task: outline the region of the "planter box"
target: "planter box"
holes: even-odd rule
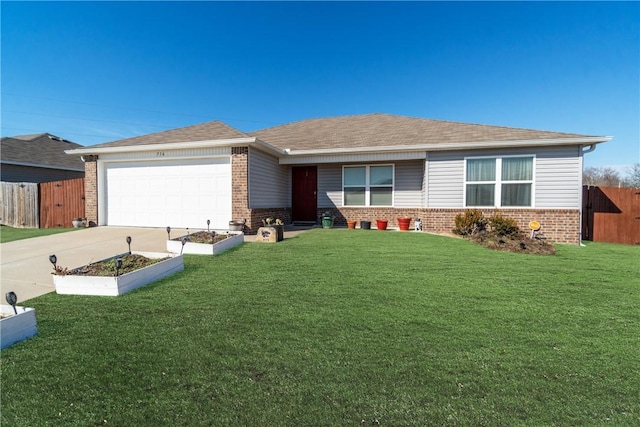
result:
[[[183,249],[181,239],[186,236],[182,236],[177,240],[167,240],[167,244],[166,247],[168,252],[176,253],[179,254],[182,250],[182,254],[214,255],[218,254],[222,252],[238,245],[244,242],[244,234],[241,232],[229,232],[229,237],[221,241],[211,244],[187,242]]]
[[[148,258],[160,258],[171,257],[168,259],[132,272],[113,277],[70,275],[53,275],[53,280],[57,294],[80,295],[113,296],[118,296],[177,272],[182,271],[184,268],[183,256],[173,253],[138,252],[134,251],[132,253],[144,256]]]
[[[37,334],[37,330],[35,309],[26,307],[16,306],[17,314],[14,314],[13,306],[7,305],[1,305],[0,310],[3,316],[10,315],[9,317],[3,317],[0,321],[0,348],[2,349],[24,340]]]

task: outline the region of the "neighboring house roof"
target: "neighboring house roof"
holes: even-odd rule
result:
[[[474,143],[508,141],[521,141],[567,139],[584,139],[586,135],[463,123],[375,113],[377,114],[356,115],[304,120],[248,133],[263,141],[282,149],[301,150],[324,150],[354,148],[393,147],[431,144],[445,147],[461,144],[467,144],[471,147]]]
[[[82,145],[75,143],[47,133],[27,135],[22,135],[10,137],[2,137],[0,141],[0,155],[1,163],[7,164],[58,169],[80,171],[84,172],[84,165],[82,161],[79,157],[66,154],[65,150],[82,148]]]
[[[248,138],[248,135],[220,121],[213,121],[211,122],[174,129],[115,141],[91,146],[91,148],[120,147],[128,146],[147,145],[170,143],[233,139],[240,138]]]

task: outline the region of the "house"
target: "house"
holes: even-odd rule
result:
[[[540,222],[545,236],[551,241],[577,244],[580,240],[582,157],[599,143],[611,140],[605,137],[451,122],[385,114],[367,114],[306,120],[246,133],[217,121],[66,151],[84,157],[86,173],[86,216],[99,225],[204,228],[209,219],[213,228],[228,228],[228,221],[246,219],[249,232],[255,232],[265,217],[278,217],[287,222],[316,222],[323,211],[331,211],[341,225],[348,219],[361,220],[387,219],[392,227],[399,215],[421,219],[424,231],[440,233],[452,231],[456,214],[468,208],[479,208],[488,215],[496,210],[517,220],[525,230],[531,220]]]
[[[0,181],[7,182],[22,182],[37,183],[79,178],[84,177],[85,167],[80,157],[67,155],[64,150],[79,149],[83,146],[47,133],[41,134],[25,135],[10,137],[2,137],[0,141]]]

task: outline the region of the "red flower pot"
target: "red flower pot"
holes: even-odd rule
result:
[[[411,218],[397,218],[398,225],[400,230],[403,231],[408,231],[410,227]]]
[[[386,230],[387,228],[388,221],[386,220],[376,220],[377,228],[379,230]]]

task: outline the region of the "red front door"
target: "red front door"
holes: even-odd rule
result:
[[[292,167],[292,221],[311,221],[315,223],[317,220],[317,166],[306,166],[302,167]]]

